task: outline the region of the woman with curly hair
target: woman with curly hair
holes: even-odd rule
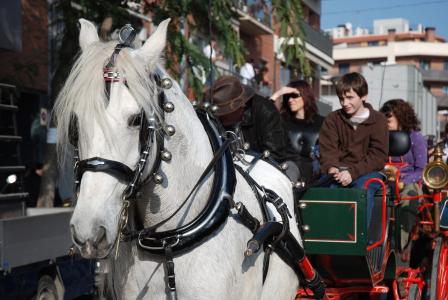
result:
[[[420,122],[417,117],[415,112],[409,103],[401,99],[394,99],[386,102],[380,110],[387,118],[389,130],[398,130],[408,132],[411,140],[411,149],[402,157],[392,157],[392,162],[404,162],[404,164],[400,169],[401,176],[400,181],[404,184],[400,188],[402,197],[407,197],[421,194],[421,189],[418,184],[421,181],[423,170],[427,162],[427,144],[424,138],[420,132]],[[417,208],[417,201],[402,201],[400,217],[400,226],[402,231],[401,246],[402,251],[406,249],[409,244],[409,235],[416,218]]]
[[[290,81],[287,86],[281,88],[272,95],[270,99],[274,102],[277,108],[282,115],[292,146],[289,157],[299,166],[302,181],[309,183],[319,174],[318,165],[316,158],[316,145],[319,131],[324,119],[321,115],[319,115],[315,97],[312,91],[310,84],[303,80]]]

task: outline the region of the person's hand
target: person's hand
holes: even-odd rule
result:
[[[278,111],[280,111],[282,110],[283,102],[281,96],[286,95],[284,94],[295,93],[300,94],[298,90],[295,88],[284,86],[275,92],[270,98],[274,103]]]
[[[331,167],[328,171],[329,174],[335,174],[339,173],[339,169],[335,167]]]
[[[338,182],[343,186],[349,186],[347,185],[351,184],[352,180],[351,174],[346,170],[342,171],[341,171],[334,175],[335,180]]]
[[[284,86],[278,90],[272,95],[270,99],[274,101],[277,101],[282,96],[286,94],[295,93],[300,94],[300,92],[295,88]]]

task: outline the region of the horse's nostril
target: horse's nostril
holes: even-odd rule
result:
[[[103,242],[105,242],[106,238],[106,229],[102,226],[100,226],[97,236],[96,241],[95,239],[94,245],[98,245]]]
[[[81,246],[85,245],[85,240],[84,242],[78,239],[78,237],[77,237],[74,225],[71,225],[70,227],[74,243],[79,246]]]

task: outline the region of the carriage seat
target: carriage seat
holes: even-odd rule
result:
[[[293,130],[289,130],[288,133],[289,139],[294,150],[301,155],[306,157],[310,157],[314,146],[317,144],[319,136],[319,132],[315,130],[303,128],[301,129]]]
[[[402,131],[390,131],[389,134],[389,156],[402,156],[404,155],[410,150],[411,146],[411,142],[410,137],[408,132]]]

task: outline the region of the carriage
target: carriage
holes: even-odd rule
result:
[[[387,162],[385,168],[386,179],[381,183],[382,187],[375,197],[374,209],[370,229],[366,224],[366,190],[346,189],[309,188],[301,197],[298,204],[302,220],[301,224],[306,254],[326,284],[326,299],[351,299],[356,296],[375,298],[387,294],[387,299],[447,299],[446,273],[447,253],[447,231],[440,227],[440,221],[442,202],[442,190],[448,182],[448,167],[442,160],[443,151],[438,147],[434,154],[434,161],[426,166],[423,176],[425,194],[410,196],[405,198],[400,196],[400,173],[398,167],[403,163]],[[406,132],[390,132],[390,156],[402,156],[410,149],[410,141]],[[405,211],[402,206],[404,201],[416,201],[417,217],[412,224],[406,224]],[[307,298],[311,293],[305,289],[298,289],[297,299]]]
[[[445,265],[447,245],[438,225],[440,190],[448,181],[447,168],[438,157],[425,171],[426,185],[433,192],[420,196],[419,221],[410,239],[418,250],[427,245],[433,249],[410,266],[400,265],[396,255],[406,248],[396,223],[399,201],[398,174],[393,174],[390,185],[381,181],[382,188],[371,230],[366,228],[366,196],[364,190],[333,190],[314,188],[297,190],[295,198],[291,182],[282,172],[285,168],[269,162],[266,155],[246,155],[243,146],[233,133],[223,131],[213,116],[214,107],[209,103],[193,107],[178,85],[158,64],[164,47],[169,20],[164,21],[140,49],[133,49],[131,43],[135,32],[130,28],[124,28],[119,42],[100,43],[94,24],[81,19],[80,45],[82,52],[71,72],[55,106],[58,125],[59,150],[71,150],[75,159],[76,206],[70,223],[73,243],[84,257],[99,259],[108,271],[107,297],[125,299],[288,299],[309,297],[335,299],[360,293],[380,294],[389,292],[396,299],[418,299],[430,289],[432,299],[445,299]],[[401,134],[392,134],[392,156],[405,154],[410,140]]]

